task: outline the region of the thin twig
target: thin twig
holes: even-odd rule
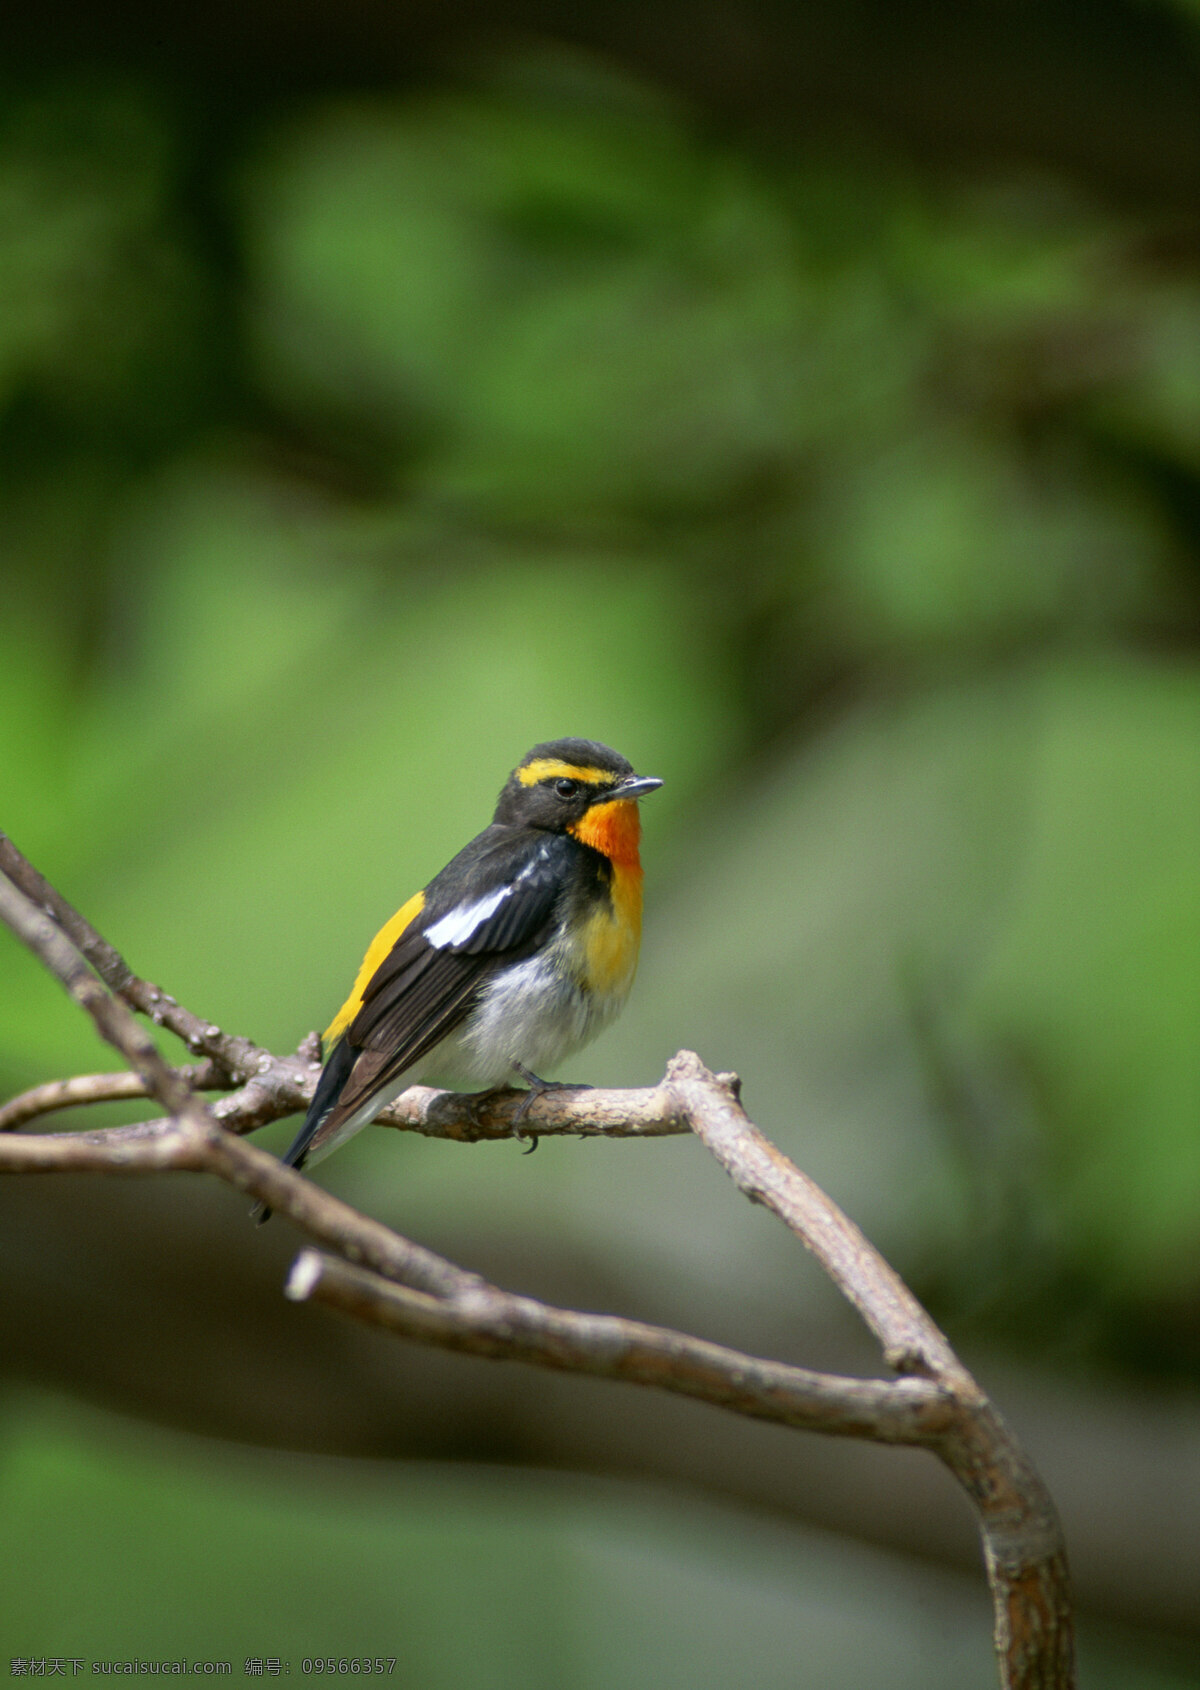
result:
[[[152,1093],[140,1076],[127,1070],[74,1077],[45,1083],[20,1093],[0,1108],[0,1133],[12,1131],[43,1115],[70,1108],[105,1102],[133,1100],[150,1097]],[[211,1059],[181,1068],[192,1088],[202,1091],[228,1088],[232,1083],[225,1071]]]
[[[194,1097],[180,1071],[167,1064],[129,1009],[103,986],[55,923],[0,873],[0,917],[34,951],[94,1021],[102,1037],[120,1051],[137,1070],[152,1093],[171,1113],[171,1122],[157,1133],[111,1140],[102,1133],[61,1135],[5,1135],[0,1138],[0,1172],[88,1171],[127,1174],[153,1173],[171,1169],[209,1172],[290,1218],[317,1240],[389,1277],[441,1295],[464,1291],[482,1281],[357,1213],[268,1154],[227,1133],[202,1101]]]
[[[135,974],[120,953],[31,865],[6,834],[0,831],[0,872],[30,901],[52,919],[115,995],[134,1009],[178,1036],[193,1053],[213,1058],[233,1079],[247,1079],[253,1072],[263,1052],[249,1040],[223,1033],[219,1027],[198,1017],[178,1004],[176,999]]]

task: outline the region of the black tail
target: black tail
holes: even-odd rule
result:
[[[303,1124],[282,1159],[283,1164],[300,1170],[304,1167],[309,1147],[323,1121],[335,1105],[360,1051],[342,1037],[329,1053]],[[251,1212],[251,1217],[260,1226],[271,1218],[272,1210],[260,1202]]]

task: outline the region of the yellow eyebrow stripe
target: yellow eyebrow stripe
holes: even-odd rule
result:
[[[424,907],[425,895],[423,890],[408,900],[379,931],[371,943],[361,964],[350,995],[326,1030],[323,1042],[327,1046],[337,1039],[354,1018],[361,1006],[364,993],[376,971],[405,929]]]
[[[518,769],[518,778],[523,785],[530,786],[550,778],[571,778],[591,785],[611,782],[614,778],[611,772],[594,767],[575,765],[556,758],[540,758]]]

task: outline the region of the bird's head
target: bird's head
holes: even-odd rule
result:
[[[499,797],[494,822],[535,827],[557,832],[567,832],[612,856],[620,854],[620,844],[626,840],[635,853],[639,830],[636,801],[662,785],[660,778],[637,776],[628,760],[602,744],[582,739],[568,738],[537,744],[511,774]]]

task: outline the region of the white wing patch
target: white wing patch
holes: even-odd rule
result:
[[[513,885],[505,884],[487,896],[471,903],[455,907],[426,930],[425,938],[433,948],[447,948],[467,943],[479,927],[492,916],[504,900],[512,895]]]

